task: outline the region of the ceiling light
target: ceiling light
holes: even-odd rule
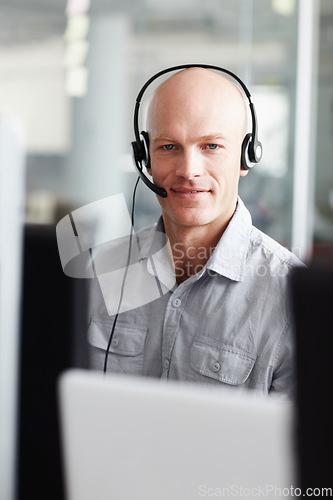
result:
[[[288,16],[292,15],[295,9],[296,1],[294,0],[272,0],[272,7],[274,11],[281,15]]]

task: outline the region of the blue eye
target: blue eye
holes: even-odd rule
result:
[[[208,145],[208,149],[212,150],[216,150],[218,147],[218,145],[216,144],[208,144],[207,147]]]
[[[174,145],[172,144],[167,144],[163,146],[163,150],[164,149],[168,151],[172,150],[174,147]]]

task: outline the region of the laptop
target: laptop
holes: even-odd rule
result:
[[[203,497],[242,497],[287,498],[295,484],[294,477],[293,406],[290,401],[273,399],[247,392],[234,392],[203,386],[153,379],[124,376],[75,369],[64,372],[59,382],[59,397],[67,500],[192,500]]]

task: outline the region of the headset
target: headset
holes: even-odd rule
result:
[[[249,102],[252,124],[252,132],[246,134],[243,140],[241,150],[241,168],[244,170],[250,170],[254,164],[259,163],[262,157],[263,149],[262,144],[258,139],[258,132],[257,117],[254,105],[251,99],[251,95],[248,89],[242,80],[235,74],[229,70],[218,66],[202,64],[188,64],[170,67],[159,72],[152,76],[143,86],[137,96],[134,113],[134,127],[135,141],[131,142],[133,153],[133,157],[134,163],[142,180],[147,186],[150,189],[162,198],[168,197],[165,189],[155,186],[143,172],[143,168],[150,168],[149,137],[146,131],[139,132],[139,111],[141,102],[143,95],[150,84],[164,74],[171,72],[194,67],[209,69],[221,72],[230,76],[237,81],[241,88],[244,92]]]

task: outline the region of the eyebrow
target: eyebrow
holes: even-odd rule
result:
[[[158,135],[154,137],[153,136],[153,141],[166,141],[175,142],[175,140],[167,136],[162,135]]]
[[[224,141],[224,137],[221,134],[217,133],[219,134],[214,134],[201,137],[200,136],[200,140],[206,140],[223,139]]]
[[[217,134],[213,134],[205,136],[198,138],[200,140],[206,140],[223,139],[224,141],[224,137],[220,134],[219,133]],[[158,136],[153,137],[153,141],[165,141],[176,142],[175,139],[173,139],[168,136],[160,135],[156,135]]]

